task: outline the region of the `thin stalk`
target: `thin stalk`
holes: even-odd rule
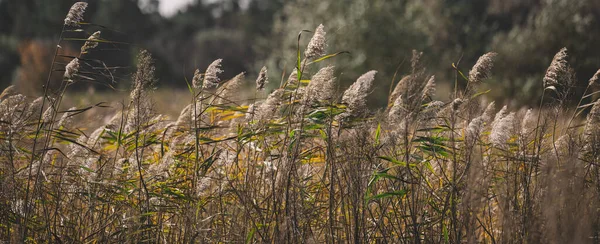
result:
[[[44,92],[42,102],[40,109],[40,113],[38,117],[38,124],[33,142],[33,145],[31,153],[31,158],[29,164],[30,166],[28,174],[28,181],[32,175],[32,166],[36,157],[36,149],[38,139],[43,126],[41,122],[44,111],[45,102],[48,95],[51,77],[53,73],[56,60],[61,41],[62,41],[65,28],[65,26],[63,25],[53,57],[48,75],[44,87]],[[26,186],[24,206],[25,210],[24,217],[24,224],[21,229],[21,239],[24,243],[27,235],[27,223],[29,216],[29,196],[30,186],[29,182]],[[40,162],[38,172],[42,166]]]

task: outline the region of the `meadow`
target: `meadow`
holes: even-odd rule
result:
[[[61,73],[62,84],[52,87],[47,80],[42,98],[25,97],[9,86],[0,96],[0,241],[36,243],[489,243],[600,243],[600,100],[595,100],[600,71],[591,78],[583,97],[573,97],[574,72],[567,60],[568,49],[559,50],[541,80],[544,90],[536,108],[512,108],[487,101],[482,85],[491,77],[496,52],[484,53],[473,67],[466,69],[456,66],[451,100],[435,101],[436,80],[424,66],[421,52],[413,51],[409,73],[396,75],[390,86],[387,107],[372,108],[366,104],[378,72],[365,70],[350,87],[340,87],[332,61],[344,52],[327,53],[325,25],[298,34],[296,66],[276,81],[269,78],[267,66],[254,78],[242,73],[234,77],[222,77],[222,60],[217,60],[185,81],[188,85],[186,101],[176,116],[162,115],[156,103],[156,79],[152,54],[142,49],[137,56],[137,67],[131,71],[131,93],[120,104],[109,101],[68,108],[64,104],[72,98],[68,88],[83,82],[114,84],[111,75],[115,68],[88,57],[100,45],[115,44],[102,38],[101,27],[83,21],[87,3],[78,2],[68,11],[48,77]],[[78,43],[82,50],[74,56],[61,53],[64,43]],[[86,33],[87,39],[72,38],[72,33]],[[99,111],[105,111],[109,103],[112,110],[98,119]],[[266,89],[275,82],[278,88],[267,94]]]

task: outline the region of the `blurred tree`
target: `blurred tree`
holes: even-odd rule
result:
[[[496,96],[528,102],[537,99],[531,92],[540,90],[541,79],[554,54],[563,46],[568,46],[576,70],[583,74],[582,85],[599,67],[599,48],[593,43],[598,43],[600,34],[588,31],[599,27],[600,11],[600,2],[595,0],[568,1],[570,0],[403,0],[396,1],[376,0],[347,0],[337,1],[297,0],[287,4],[279,14],[273,32],[273,38],[278,40],[278,45],[267,60],[272,68],[291,70],[295,62],[296,36],[299,30],[305,29],[312,30],[321,22],[326,26],[329,52],[347,50],[352,53],[352,57],[337,59],[338,70],[343,72],[342,82],[346,84],[366,70],[375,69],[380,71],[377,78],[380,89],[375,92],[384,92],[399,62],[408,58],[411,48],[424,51],[428,68],[435,74],[440,82],[452,83],[453,71],[450,65],[460,59],[460,68],[467,73],[479,56],[489,51],[499,52],[494,78],[490,83]],[[305,37],[302,44],[308,41]]]
[[[500,53],[498,67],[499,79],[494,85],[499,92],[497,96],[511,94],[515,97],[531,98],[533,94],[541,95],[541,90],[543,73],[552,60],[553,54],[557,52],[563,47],[568,47],[571,64],[578,73],[578,92],[582,92],[586,85],[588,80],[600,67],[600,47],[596,44],[600,43],[600,34],[596,30],[600,29],[600,1],[594,0],[582,0],[578,1],[562,0],[540,0],[528,15],[526,21],[507,32],[496,34],[490,46]]]
[[[106,27],[86,26],[86,31],[102,30],[102,38],[130,43],[132,45],[102,45],[93,58],[105,60],[109,65],[130,66],[138,48],[148,48],[157,60],[157,74],[161,80],[159,84],[185,86],[184,76],[191,77],[195,68],[203,69],[216,58],[223,58],[225,79],[245,70],[251,78],[265,64],[274,80],[278,80],[284,70],[289,73],[294,65],[297,33],[302,30],[313,30],[322,22],[326,27],[329,53],[345,50],[352,54],[338,57],[332,62],[336,65],[343,88],[365,71],[372,69],[380,71],[377,77],[377,93],[385,94],[398,65],[410,58],[412,48],[424,51],[426,65],[441,83],[451,84],[454,78],[451,63],[461,60],[459,67],[467,73],[479,56],[489,51],[499,52],[493,78],[489,83],[494,97],[516,98],[524,103],[531,101],[540,90],[541,79],[555,52],[564,46],[568,48],[573,65],[578,72],[581,87],[600,66],[600,33],[592,31],[600,27],[600,1],[594,0],[373,0],[197,0],[171,17],[165,18],[158,13],[159,0],[90,0],[85,20]],[[35,40],[37,50],[57,39],[65,16],[74,0],[0,0],[0,89],[15,79],[17,66],[22,66],[27,55],[19,54],[18,47]],[[408,62],[404,62],[396,81],[408,71]],[[306,45],[312,34],[303,33],[302,46]],[[127,74],[124,70],[121,76],[125,82]],[[42,64],[44,59],[35,58],[36,62]],[[81,38],[91,33],[79,33]],[[32,74],[26,77],[44,77]]]

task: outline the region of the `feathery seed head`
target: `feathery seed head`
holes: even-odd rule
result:
[[[321,69],[313,76],[304,93],[303,102],[305,104],[311,104],[318,100],[328,100],[334,97],[334,93],[335,85],[334,70],[334,66],[328,66]]]
[[[21,117],[15,113],[24,110],[23,106],[25,105],[25,101],[26,97],[24,95],[18,94],[9,97],[1,101],[0,106],[0,120],[7,121],[13,121],[19,117]]]
[[[78,27],[80,22],[82,22],[85,11],[88,5],[88,3],[84,2],[78,2],[74,4],[73,4],[64,21],[64,25],[67,26],[74,27]]]
[[[465,137],[466,141],[468,145],[473,145],[473,144],[479,137],[483,129],[484,124],[485,122],[483,118],[483,116],[479,116],[471,121],[468,126],[467,129]]]
[[[289,84],[296,84],[298,82],[297,69],[298,68],[294,68],[294,69],[290,74],[288,77],[287,82]]]
[[[247,75],[243,72],[235,76],[235,77],[231,78],[231,80],[227,81],[221,90],[222,91],[220,95],[219,103],[223,104],[224,103],[228,103],[229,101],[233,101],[235,94],[236,96],[236,92],[244,83],[244,79]]]
[[[130,95],[132,101],[137,101],[142,96],[145,89],[149,87],[154,83],[155,79],[154,73],[155,71],[154,62],[152,58],[150,53],[146,50],[142,50],[137,57],[137,68],[136,73],[133,74],[133,89]]]
[[[590,112],[587,116],[583,134],[584,140],[588,145],[592,143],[598,143],[600,138],[600,99],[598,99],[592,107]]]
[[[267,120],[271,118],[276,113],[278,108],[282,101],[282,97],[284,93],[284,89],[277,89],[270,94],[265,101],[261,104],[259,108],[257,108],[256,115],[259,120]]]
[[[493,101],[489,103],[486,108],[482,114],[482,118],[486,124],[489,124],[491,121],[492,115],[494,114],[495,110],[495,102]]]
[[[204,89],[208,89],[216,87],[219,85],[220,80],[221,79],[217,76],[222,73],[221,65],[222,59],[217,59],[210,64],[206,70],[204,77],[203,87]],[[197,88],[200,86],[194,86]]]
[[[408,89],[412,76],[410,75],[406,75],[408,76],[405,76],[397,83],[388,100],[388,105],[392,105],[397,98],[402,94],[406,94],[405,93]]]
[[[434,96],[436,89],[435,76],[431,76],[429,80],[427,82],[424,88],[423,87],[422,95],[421,99],[424,100],[428,98],[432,98]]]
[[[570,135],[569,134],[565,134],[558,138],[554,143],[555,151],[559,156],[562,155],[566,155],[568,152],[571,144],[572,145],[573,145],[573,141]]]
[[[27,113],[29,116],[38,114],[37,115],[39,116],[41,108],[43,101],[44,98],[42,97],[38,97],[38,98],[31,102],[31,103],[29,106]],[[33,116],[36,117],[38,116]]]
[[[568,77],[569,73],[569,66],[567,60],[568,55],[566,48],[562,48],[554,57],[548,69],[547,69],[545,77],[543,79],[543,84],[545,88],[556,85],[560,85],[562,80]]]
[[[44,123],[48,123],[53,119],[54,113],[54,109],[53,111],[52,106],[49,106],[44,112],[42,115],[42,120]]]
[[[251,120],[253,117],[254,116],[256,107],[254,103],[252,105],[251,103],[248,107],[245,117],[246,120]]]
[[[267,66],[263,66],[260,71],[256,81],[256,89],[259,90],[264,90],[266,84],[268,84]]]
[[[531,133],[535,130],[536,124],[536,119],[532,111],[532,109],[528,109],[525,114],[523,118],[521,129],[521,134],[525,136],[529,135]]]
[[[242,72],[240,73],[234,77],[228,82],[227,83],[225,87],[226,90],[235,90],[241,87],[244,82],[245,76],[245,72]]]
[[[415,73],[422,67],[421,58],[422,60],[423,53],[416,50],[412,50],[411,64],[412,72]]]
[[[591,86],[597,83],[600,78],[600,68],[593,76],[589,81],[589,86]]]
[[[56,127],[58,128],[62,127],[67,128],[71,126],[73,121],[72,117],[75,113],[76,112],[72,112],[78,109],[75,107],[71,107],[63,114]]]
[[[16,87],[13,85],[11,85],[9,86],[3,90],[3,91],[0,95],[0,101],[11,96],[16,94]]]
[[[479,83],[484,80],[489,78],[491,75],[491,70],[493,67],[494,63],[494,59],[497,55],[497,53],[493,52],[489,52],[480,57],[469,73],[469,81],[475,83]]]
[[[462,105],[464,102],[464,100],[460,98],[455,98],[457,99],[453,100],[452,105],[452,110],[455,111],[459,110],[461,104]]]
[[[193,115],[192,114],[193,108],[193,104],[188,104],[180,113],[180,114],[175,124],[175,127],[180,127],[189,124],[192,120]]]
[[[502,118],[496,123],[493,125],[492,130],[490,136],[490,141],[494,146],[498,147],[502,147],[502,148],[506,146],[506,142],[510,139],[513,129],[515,116],[514,112],[511,113]]]
[[[401,94],[394,102],[388,114],[388,120],[392,121],[393,122],[397,122],[401,120],[404,116],[406,114],[406,110],[404,107],[404,103]]]
[[[267,119],[273,116],[279,107],[279,106],[283,100],[282,97],[284,93],[284,89],[277,89],[270,94],[264,102],[260,104],[260,105],[256,110],[256,116],[261,120]]]
[[[430,124],[435,122],[434,120],[445,104],[444,102],[440,101],[432,101],[426,104],[428,105],[418,114],[418,119],[422,121],[424,121],[430,123]]]
[[[497,112],[491,125],[492,128],[498,123],[506,116],[507,116],[508,112],[507,110],[507,106],[505,104],[501,110]]]
[[[374,79],[377,72],[373,70],[366,73],[359,77],[356,82],[351,85],[344,93],[342,99],[342,103],[347,104],[347,109],[350,115],[357,115],[365,110],[367,106],[366,101],[367,96],[373,84]]]
[[[150,53],[146,50],[142,50],[137,57],[137,68],[136,72],[133,77],[134,85],[136,87],[145,88],[151,85],[155,80],[154,72],[155,73],[154,61]]]
[[[85,54],[89,52],[92,49],[96,48],[98,45],[98,41],[100,37],[101,32],[100,31],[96,31],[96,32],[92,34],[81,48],[81,54]]]
[[[306,50],[305,51],[305,57],[308,58],[313,58],[321,56],[325,54],[326,45],[327,46],[325,38],[326,32],[324,31],[324,27],[321,23],[316,29],[314,34],[309,43]]]
[[[65,67],[65,70],[64,77],[70,80],[78,73],[80,66],[80,62],[78,58],[75,58],[69,62]]]
[[[196,69],[194,73],[194,75],[192,79],[192,86],[197,89],[201,87],[202,86],[202,82],[203,76],[199,69]]]

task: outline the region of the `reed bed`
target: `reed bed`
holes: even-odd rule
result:
[[[301,50],[303,31],[298,37],[297,65],[272,93],[266,95],[264,89],[271,82],[265,66],[257,77],[255,97],[241,97],[239,92],[251,81],[244,73],[229,79],[222,77],[221,60],[216,60],[205,71],[197,70],[189,82],[189,103],[177,118],[160,115],[154,108],[151,96],[155,82],[153,60],[149,51],[141,51],[131,79],[133,85],[127,102],[100,127],[89,131],[83,129],[88,122],[80,119],[84,113],[93,113],[102,103],[80,108],[62,108],[61,102],[69,85],[81,82],[103,82],[112,86],[111,68],[86,56],[99,46],[116,44],[102,38],[101,32],[91,32],[88,39],[69,38],[70,34],[101,28],[83,21],[87,3],[75,3],[68,13],[59,43],[76,42],[82,46],[78,57],[63,56],[58,46],[50,73],[63,72],[64,78],[60,88],[44,87],[44,95],[37,99],[25,97],[9,86],[0,96],[0,240],[8,242],[109,243],[432,243],[600,243],[600,172],[598,167],[600,150],[600,101],[587,103],[595,93],[598,75],[593,76],[576,109],[568,106],[576,79],[567,61],[567,49],[559,50],[543,78],[544,92],[537,108],[514,109],[486,102],[479,85],[491,76],[495,53],[484,54],[466,74],[456,67],[455,89],[451,101],[433,101],[436,79],[425,70],[419,51],[413,52],[410,72],[392,85],[387,108],[369,108],[366,101],[378,76],[376,71],[367,71],[341,93],[333,66],[317,67],[343,52],[327,54],[325,26],[318,26],[305,50]]]

